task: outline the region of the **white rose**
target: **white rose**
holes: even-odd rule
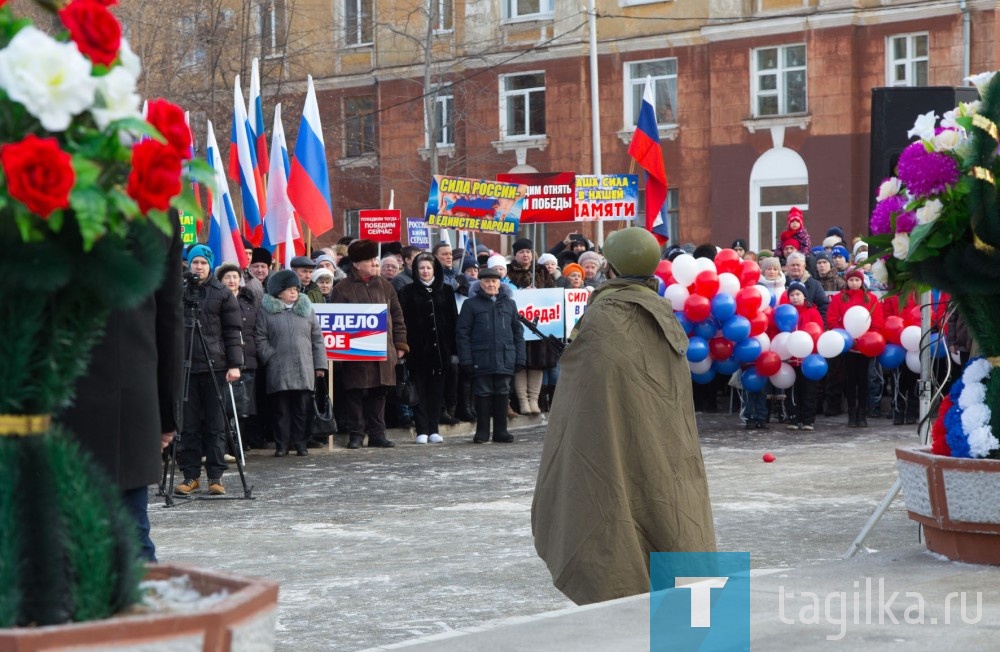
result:
[[[142,71],[140,59],[131,48],[127,40],[123,37],[120,42],[119,58],[122,66],[131,73],[136,80],[140,77]]]
[[[51,132],[60,132],[66,129],[74,116],[83,112],[93,104],[98,81],[91,75],[92,68],[89,61],[82,56],[74,42],[60,43],[34,27],[29,26],[20,30],[6,47],[0,51],[0,88],[4,89],[11,99],[23,105],[31,115],[37,118],[45,129]]]
[[[909,248],[910,238],[908,233],[896,233],[891,242],[893,249],[893,256],[898,259],[902,260],[906,260],[909,252]]]
[[[944,152],[954,150],[962,140],[961,135],[957,130],[945,130],[934,136],[931,140],[933,146],[936,151]]]
[[[956,117],[960,117],[960,109],[956,108],[948,111],[943,114],[940,124],[941,128],[952,129],[959,129],[960,127],[956,121]]]
[[[978,114],[981,106],[981,100],[976,100],[969,103],[960,103],[961,116],[972,117]]]
[[[901,184],[898,178],[894,177],[890,177],[880,185],[877,200],[881,202],[891,197],[895,196],[900,192]]]
[[[140,98],[136,91],[136,79],[128,69],[122,66],[116,66],[105,76],[98,78],[98,85],[95,106],[90,110],[99,128],[103,130],[114,120],[130,117],[142,117],[139,110]]]
[[[986,88],[992,80],[996,72],[992,71],[993,72],[985,72],[964,78],[965,82],[975,85],[980,95],[982,96]]]
[[[916,136],[923,140],[933,139],[937,117],[933,110],[928,113],[918,116],[913,127],[907,133],[908,139]]]
[[[943,205],[941,201],[937,199],[933,199],[928,201],[921,207],[916,210],[916,218],[918,224],[927,224],[937,220],[943,210]]]
[[[874,279],[879,283],[884,286],[888,284],[888,271],[885,262],[880,258],[871,265],[871,273]]]

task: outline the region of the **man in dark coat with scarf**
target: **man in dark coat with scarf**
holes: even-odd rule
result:
[[[716,543],[707,483],[693,409],[689,368],[685,357],[688,341],[668,302],[657,295],[654,273],[659,260],[660,249],[653,235],[634,226],[611,234],[603,248],[610,280],[593,292],[577,330],[577,335],[561,357],[560,392],[556,393],[545,438],[532,509],[532,526],[536,550],[551,572],[555,587],[581,605],[650,591],[649,565],[651,552],[715,552]]]
[[[379,265],[377,242],[369,240],[357,240],[349,246],[350,275],[335,285],[330,296],[330,303],[386,304],[388,308],[388,335],[387,360],[374,362],[346,362],[341,365],[339,373],[345,391],[344,412],[349,438],[348,449],[360,449],[367,432],[369,447],[391,448],[396,444],[387,438],[385,432],[385,407],[387,390],[396,385],[395,364],[409,351],[405,323],[396,292],[391,283],[376,272]]]

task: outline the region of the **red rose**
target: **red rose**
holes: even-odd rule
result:
[[[69,194],[75,182],[75,177],[70,155],[62,150],[55,138],[39,138],[34,135],[29,135],[19,142],[0,146],[0,161],[6,176],[6,184],[10,196],[24,204],[30,210],[46,220],[54,210],[69,207]]]
[[[191,131],[185,120],[184,112],[181,108],[163,99],[158,99],[148,103],[146,120],[153,126],[156,127],[183,160],[190,158],[191,138]]]
[[[170,200],[181,192],[181,183],[182,161],[172,146],[152,140],[146,140],[134,145],[132,152],[132,170],[128,178],[127,193],[137,202],[142,213],[146,214],[152,209],[167,210],[170,204]]]
[[[81,53],[90,58],[94,64],[110,66],[118,56],[121,40],[121,27],[115,16],[111,14],[103,0],[73,0],[67,7],[59,11],[59,16]]]

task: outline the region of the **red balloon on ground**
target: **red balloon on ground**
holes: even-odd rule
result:
[[[854,348],[863,355],[870,357],[875,357],[882,353],[886,345],[885,339],[881,333],[872,331],[868,331],[854,339]]]
[[[780,370],[782,361],[780,355],[774,351],[766,351],[761,354],[756,361],[757,373],[763,376],[771,376],[775,374]]]
[[[765,332],[768,324],[768,316],[763,312],[757,312],[754,316],[749,319],[751,327],[750,334],[752,336],[760,335]]]
[[[901,345],[900,339],[902,332],[905,327],[905,322],[901,317],[894,315],[885,318],[884,322],[884,326],[882,330],[887,343]]]
[[[820,325],[813,322],[809,322],[804,325],[798,329],[807,333],[813,338],[814,346],[824,331]]]
[[[711,303],[709,299],[699,294],[691,294],[685,303],[684,308],[685,315],[693,322],[700,322],[705,320],[711,315]]]
[[[774,462],[776,458],[775,457],[772,453],[768,452],[763,455],[762,458],[765,463],[770,463]]]
[[[672,262],[668,260],[661,260],[658,264],[655,273],[656,276],[663,280],[665,284],[669,286],[672,281]]]
[[[734,343],[723,337],[716,337],[709,340],[709,354],[712,359],[718,361],[728,360],[732,356],[734,348]]]
[[[760,311],[763,300],[759,291],[753,287],[742,287],[737,293],[735,297],[736,303],[736,310],[738,314],[752,321],[754,316]]]
[[[695,293],[708,298],[714,297],[718,292],[720,284],[717,273],[711,270],[705,270],[698,273],[695,280]]]
[[[714,261],[719,274],[729,272],[739,277],[742,268],[741,263],[742,261],[738,253],[731,249],[723,249],[716,254]]]
[[[741,270],[739,275],[741,286],[746,287],[757,284],[760,279],[760,268],[756,262],[749,260],[743,260],[741,263]]]

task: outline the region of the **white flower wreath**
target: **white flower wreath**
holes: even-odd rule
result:
[[[961,418],[962,428],[967,435],[970,455],[975,458],[985,458],[991,450],[1000,447],[1000,441],[993,435],[990,423],[991,411],[985,402],[986,394],[985,381],[991,372],[992,366],[986,359],[981,358],[970,363],[965,370],[962,378],[964,386],[957,403],[962,410]]]

